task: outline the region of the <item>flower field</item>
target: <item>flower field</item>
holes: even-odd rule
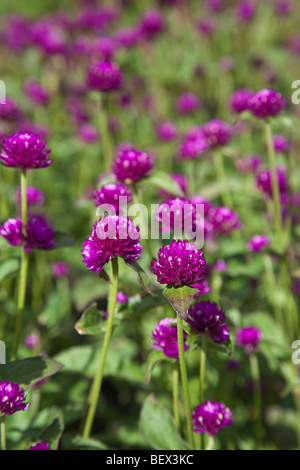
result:
[[[56,0],[0,1],[0,436],[1,450],[95,450],[119,452],[162,451],[190,453],[207,450],[300,450],[300,139],[299,135],[300,115],[300,7],[297,0]]]

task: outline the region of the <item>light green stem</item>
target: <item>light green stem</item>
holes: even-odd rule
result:
[[[115,311],[118,286],[118,259],[115,255],[111,262],[112,268],[112,283],[110,287],[108,301],[108,313],[107,326],[103,344],[99,367],[94,379],[88,399],[83,429],[83,437],[88,438],[90,435],[96,411],[103,378],[103,374],[109,345],[112,333],[114,313]]]
[[[276,233],[280,241],[282,229],[282,223],[281,206],[279,185],[277,173],[276,164],[275,154],[273,142],[271,126],[269,122],[265,122],[265,134],[269,165],[270,167],[272,178],[271,176],[272,184],[272,192],[274,208],[274,221]]]
[[[100,124],[101,140],[103,148],[104,160],[105,166],[105,170],[110,171],[113,159],[113,152],[108,120],[108,115],[103,98],[101,95],[100,101],[99,120]]]
[[[23,244],[21,250],[21,263],[20,270],[18,291],[17,312],[15,330],[15,334],[13,346],[13,350],[11,360],[15,360],[17,357],[18,348],[20,340],[21,334],[23,315],[25,303],[26,293],[27,277],[29,257],[29,253],[25,251]],[[22,170],[21,175],[21,208],[22,220],[23,234],[26,234],[27,214],[27,205],[26,182],[26,170]]]
[[[200,403],[201,405],[204,401],[204,388],[205,378],[206,358],[207,346],[208,342],[208,338],[206,334],[202,334],[201,342],[200,363],[199,385],[199,396]],[[204,433],[200,433],[200,439],[201,449],[205,451]]]
[[[177,329],[178,341],[179,359],[181,378],[184,396],[187,424],[187,433],[191,449],[192,450],[195,448],[193,431],[192,426],[192,422],[191,407],[189,389],[187,371],[184,355],[184,349],[183,326],[183,321],[181,317],[177,314]]]
[[[0,417],[1,427],[1,450],[6,450],[6,416],[4,415]]]
[[[223,157],[221,150],[217,149],[213,154],[213,159],[216,173],[221,190],[223,204],[228,207],[233,208],[233,204],[230,192],[228,187],[227,182],[224,166]]]
[[[176,362],[174,366],[173,373],[173,388],[172,386],[173,392],[173,411],[174,415],[175,423],[178,429],[180,428],[180,424],[179,403],[179,375],[178,362]]]

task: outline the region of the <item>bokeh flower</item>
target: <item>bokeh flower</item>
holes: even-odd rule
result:
[[[179,354],[178,346],[177,331],[177,326],[175,318],[163,318],[160,322],[156,324],[155,328],[152,332],[152,337],[153,339],[152,344],[155,350],[162,350],[166,356],[171,357],[178,358]],[[183,329],[183,336],[185,342],[187,334]],[[184,350],[188,350],[188,345],[184,342]]]

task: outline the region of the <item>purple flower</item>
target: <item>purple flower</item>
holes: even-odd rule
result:
[[[31,403],[26,403],[26,398],[23,389],[19,387],[19,385],[14,383],[10,381],[5,380],[0,382],[0,414],[5,415],[11,415],[16,412],[28,409]]]
[[[194,409],[192,413],[192,418],[193,428],[194,432],[201,433],[208,432],[210,436],[217,434],[220,430],[233,423],[234,421],[232,418],[232,412],[224,403],[215,401],[206,401]]]
[[[204,281],[204,276],[206,261],[202,251],[198,249],[196,245],[186,240],[177,240],[173,239],[169,245],[164,244],[159,250],[158,255],[158,259],[154,258],[152,261],[151,265],[153,272],[157,277],[159,283],[175,287],[181,287],[185,285],[190,285]]]
[[[117,32],[115,38],[118,44],[122,47],[126,49],[130,49],[136,45],[140,39],[141,34],[139,29],[135,27],[121,27]]]
[[[107,61],[101,62],[95,62],[91,64],[88,71],[87,84],[89,88],[103,92],[107,92],[120,89],[122,85],[123,80],[123,76],[122,72],[120,68],[116,63]]]
[[[276,0],[275,5],[275,13],[276,13],[280,16],[287,16],[291,13],[292,7],[292,5],[291,0]]]
[[[174,140],[177,136],[177,129],[176,125],[172,122],[168,121],[164,122],[163,122],[158,126],[157,131],[158,138],[162,140],[167,141]]]
[[[221,259],[217,260],[214,266],[216,271],[221,272],[223,272],[227,270],[227,264],[225,260]]]
[[[242,328],[241,328],[236,331],[236,345],[244,348],[245,352],[249,355],[258,348],[260,343],[263,338],[263,334],[262,330],[254,326],[247,326]]]
[[[219,119],[213,119],[204,124],[203,129],[205,135],[209,144],[212,148],[225,145],[229,142],[232,136],[232,129],[230,125],[224,121]]]
[[[273,194],[272,185],[272,170],[263,170],[258,173],[256,180],[257,188],[263,192],[271,198]],[[278,166],[276,170],[277,174],[279,189],[280,193],[285,193],[288,188],[288,183],[286,173],[283,168]]]
[[[211,209],[210,214],[212,218],[212,224],[215,231],[220,234],[227,234],[236,229],[240,229],[241,227],[240,219],[238,214],[230,208],[225,206],[221,206],[219,207]]]
[[[143,13],[140,22],[140,30],[142,35],[147,39],[151,39],[158,35],[158,34],[162,33],[165,28],[165,23],[164,18],[160,11],[156,9],[149,9]]]
[[[131,147],[119,151],[117,156],[114,160],[113,165],[113,171],[117,181],[130,185],[135,183],[140,180],[148,177],[153,167],[153,162],[151,157],[145,152],[136,149],[131,146]]]
[[[42,441],[38,443],[34,445],[33,445],[28,449],[30,450],[51,450],[51,449],[47,441]]]
[[[25,344],[29,349],[33,349],[40,344],[40,338],[38,334],[34,333],[30,333],[30,334],[26,336],[25,340]]]
[[[197,28],[200,33],[204,36],[210,37],[213,36],[216,31],[216,26],[212,19],[210,18],[200,18],[197,22]]]
[[[16,122],[20,120],[23,116],[23,112],[20,107],[16,102],[15,100],[9,97],[6,97],[6,100],[4,104],[0,104],[0,119],[1,119],[8,122]]]
[[[279,152],[286,153],[290,150],[291,146],[291,143],[285,136],[281,135],[274,135],[273,138],[273,143],[275,152]]]
[[[179,187],[182,191],[185,196],[187,193],[187,179],[185,175],[183,174],[171,174],[171,175],[173,179],[178,185]],[[171,194],[167,191],[163,189],[161,189],[159,195],[163,198],[168,198],[172,197],[172,194]]]
[[[20,219],[16,218],[15,219],[11,218],[6,221],[0,228],[0,235],[7,240],[7,242],[11,245],[21,245],[22,241],[23,241],[22,226],[22,222]]]
[[[116,299],[118,303],[128,303],[129,301],[129,297],[122,291],[118,291],[117,294],[117,299]]]
[[[160,204],[155,215],[157,219],[160,223],[162,231],[166,231],[173,230],[177,231],[188,230],[192,233],[194,226],[194,207],[189,200],[183,198],[175,197],[163,202],[164,203]]]
[[[2,143],[3,152],[0,152],[0,161],[5,166],[25,169],[28,170],[30,169],[45,168],[51,164],[53,160],[47,158],[51,152],[50,150],[46,150],[47,144],[39,135],[32,132],[19,132],[7,136]]]
[[[274,90],[268,89],[262,89],[254,94],[252,98],[249,99],[249,109],[256,117],[261,118],[266,118],[272,116],[277,116],[282,110],[286,105],[286,101],[280,93]]]
[[[50,97],[48,92],[40,83],[37,79],[33,78],[28,78],[24,83],[24,89],[26,93],[30,100],[37,104],[46,105],[48,102]]]
[[[270,239],[267,235],[261,234],[256,234],[258,235],[254,235],[249,241],[247,245],[248,250],[251,251],[260,252],[264,250],[264,248],[270,244]]]
[[[249,99],[253,97],[254,92],[252,90],[246,89],[239,89],[234,92],[231,96],[230,101],[230,106],[232,110],[236,113],[241,113],[249,109]]]
[[[256,154],[251,155],[240,158],[236,161],[236,166],[239,170],[243,172],[247,172],[256,173],[259,168],[262,164],[262,160],[263,161],[261,156]]]
[[[141,256],[142,246],[138,243],[140,238],[139,229],[135,225],[131,219],[123,216],[112,215],[108,215],[95,223],[92,232],[87,241],[83,242],[83,250],[82,248],[83,261],[91,271],[100,272],[106,263],[110,261],[115,256],[121,256],[125,261],[132,262],[137,261]]]
[[[105,204],[106,205],[111,205],[115,211],[116,214],[118,214],[122,211],[122,207],[126,206],[130,202],[132,201],[132,197],[131,193],[127,187],[121,184],[113,183],[108,183],[99,189],[94,192],[92,196],[95,202],[95,205],[98,206]]]
[[[175,318],[163,318],[160,322],[156,324],[154,331],[152,331],[153,342],[152,342],[154,349],[162,350],[165,355],[169,357],[178,358],[179,354],[178,347],[177,330],[177,326]],[[188,350],[188,345],[184,342],[184,350]],[[183,332],[184,341],[188,334],[184,331]]]
[[[175,107],[178,113],[183,114],[189,114],[194,112],[199,108],[201,104],[201,101],[195,94],[188,92],[182,94],[177,98],[176,102]]]
[[[79,138],[85,142],[96,142],[100,137],[98,130],[93,124],[87,123],[83,123],[79,128],[78,132]]]
[[[235,59],[231,56],[224,56],[219,59],[218,64],[219,67],[222,72],[229,72],[233,70],[236,64],[236,63]]]
[[[224,10],[226,0],[206,0],[206,4],[209,9],[213,11],[221,11],[223,8]]]
[[[33,186],[27,186],[26,189],[27,206],[38,205],[40,205],[44,203],[45,197],[43,192],[39,189]],[[16,192],[16,198],[19,205],[21,202],[21,188],[18,188]]]
[[[202,136],[197,137],[199,138],[193,139],[186,139],[181,145],[178,152],[179,154],[179,158],[184,160],[188,159],[192,160],[196,159],[208,150],[209,148],[208,140],[204,137]]]
[[[224,311],[215,303],[208,301],[201,301],[196,303],[189,308],[187,321],[191,326],[193,330],[200,334],[207,334],[214,340],[218,342],[222,343],[226,342],[229,337],[229,331],[228,327],[225,323],[226,319]]]
[[[58,262],[54,262],[51,266],[51,272],[54,277],[58,279],[69,275],[70,271],[70,267],[69,264],[64,261],[56,261]]]
[[[242,0],[238,5],[236,9],[236,12],[239,19],[243,21],[249,21],[253,20],[256,14],[256,7],[255,3],[251,0]]]
[[[25,249],[27,251],[31,251],[36,248],[47,250],[53,248],[55,241],[55,233],[52,228],[47,221],[42,215],[36,215],[31,217],[28,221],[26,226]]]
[[[90,46],[91,48],[91,52],[94,58],[105,61],[111,61],[115,52],[116,52],[117,48],[117,45],[116,40],[110,37],[104,36],[102,37],[96,38],[96,39],[92,41]]]

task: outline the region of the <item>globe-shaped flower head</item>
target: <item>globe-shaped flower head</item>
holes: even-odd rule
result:
[[[11,245],[19,245],[21,244],[23,240],[22,227],[22,223],[21,219],[15,218],[11,218],[6,221],[0,228],[0,235]]]
[[[270,243],[271,242],[270,238],[266,235],[262,234],[257,234],[252,237],[247,244],[247,248],[249,251],[256,252],[260,252],[264,250]]]
[[[218,119],[213,119],[204,124],[203,129],[205,135],[209,144],[212,148],[225,145],[230,141],[232,134],[232,129],[230,125],[226,122],[222,120]]]
[[[239,329],[236,332],[236,345],[244,348],[245,352],[249,355],[258,348],[260,343],[263,338],[263,334],[262,330],[254,326],[250,325]]]
[[[182,287],[182,286],[195,284],[204,281],[204,277],[206,262],[202,250],[198,249],[196,245],[186,240],[175,240],[173,239],[169,245],[165,244],[160,249],[158,253],[158,259],[153,258],[151,265],[153,271],[156,276],[159,283],[175,287]]]
[[[222,343],[226,342],[229,337],[229,332],[228,327],[225,323],[226,319],[224,311],[215,303],[208,301],[201,301],[197,302],[189,309],[188,314],[187,322],[191,325],[192,329],[198,333],[203,334],[207,334],[214,340],[218,342]]]
[[[142,179],[146,178],[152,170],[153,166],[153,162],[151,157],[145,152],[136,149],[132,147],[128,148],[125,147],[124,149],[120,149],[117,156],[114,160],[113,165],[113,171],[116,178],[119,182],[127,184],[133,184]]]
[[[286,105],[286,101],[280,93],[274,90],[268,89],[262,89],[253,95],[253,97],[249,101],[249,109],[256,117],[261,118],[265,118],[278,115],[282,111]]]
[[[152,332],[153,342],[154,349],[161,350],[166,356],[171,357],[178,358],[179,354],[178,348],[177,327],[175,318],[165,318],[156,324],[155,328]],[[184,342],[184,350],[188,350],[188,345]],[[185,340],[187,336],[187,332],[183,331],[184,339]]]
[[[114,210],[115,210],[116,214],[119,214],[122,208],[132,200],[132,196],[128,188],[122,184],[112,183],[108,183],[93,193],[92,197],[93,197],[96,206],[105,205],[111,205]]]
[[[110,261],[115,256],[121,256],[125,261],[132,262],[136,261],[140,258],[142,247],[138,242],[140,238],[139,229],[135,225],[131,219],[120,215],[109,215],[95,222],[92,232],[87,241],[83,242],[83,250],[82,248],[83,261],[91,271],[100,272],[106,263]]]
[[[18,411],[26,410],[30,405],[30,403],[26,403],[26,398],[23,389],[19,387],[19,385],[10,381],[5,380],[0,382],[0,415],[10,415]]]
[[[233,112],[237,113],[241,113],[249,109],[249,99],[251,99],[253,95],[254,94],[252,90],[246,89],[240,89],[238,90],[237,90],[231,95],[230,100],[230,106]]]
[[[95,62],[91,64],[88,71],[87,84],[89,88],[95,90],[103,92],[108,92],[120,89],[122,85],[123,80],[123,76],[122,72],[120,68],[116,63],[108,61],[104,61],[102,62]]]
[[[42,441],[33,445],[28,449],[30,450],[51,450],[51,449],[47,441]]]
[[[193,410],[192,417],[193,428],[194,432],[201,433],[208,432],[210,436],[217,434],[220,430],[233,423],[234,421],[232,418],[232,412],[224,403],[215,401],[206,401]]]
[[[40,215],[30,217],[26,226],[25,249],[27,251],[31,251],[35,248],[38,248],[46,250],[50,249],[54,246],[55,242],[55,232],[44,217]]]
[[[54,161],[48,158],[48,157],[51,152],[50,150],[46,150],[47,144],[38,134],[31,132],[19,132],[10,135],[5,138],[2,144],[3,150],[0,154],[0,161],[5,166],[19,168],[27,170],[47,167]]]

